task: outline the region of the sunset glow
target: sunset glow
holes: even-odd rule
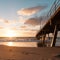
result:
[[[6,30],[6,32],[5,36],[8,37],[15,37],[16,36],[16,32],[13,30],[8,30],[10,29]]]
[[[37,33],[40,29],[40,25],[41,27],[42,28],[47,20],[45,17],[46,17],[47,13],[47,11],[49,11],[51,7],[55,0],[25,0],[27,1],[23,0],[0,0],[0,8],[1,6],[0,13],[0,37],[35,37]],[[41,25],[40,23],[41,21]]]

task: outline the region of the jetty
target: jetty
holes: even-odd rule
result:
[[[49,46],[54,47],[55,47],[57,35],[58,33],[59,30],[60,32],[60,0],[55,0],[49,12],[48,13],[47,17],[47,21],[45,25],[40,29],[36,35],[36,38],[40,40],[42,37],[43,43],[44,46],[46,36],[48,33],[48,37],[51,32],[53,35],[52,42],[51,40],[51,45]]]

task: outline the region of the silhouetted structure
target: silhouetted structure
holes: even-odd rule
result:
[[[44,46],[46,34],[53,33],[54,34],[53,37],[51,44],[51,47],[54,47],[56,42],[56,39],[58,31],[60,31],[60,0],[56,0],[50,10],[47,17],[48,19],[48,20],[46,24],[44,26],[36,35],[37,39],[40,39],[40,37],[44,38],[41,40],[43,40],[43,44]],[[49,17],[50,18],[48,18],[48,17]]]

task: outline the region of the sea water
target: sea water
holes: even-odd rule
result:
[[[41,41],[37,40],[30,40],[22,39],[24,40],[18,39],[20,40],[16,39],[9,39],[11,40],[4,39],[0,39],[0,45],[5,45],[10,46],[23,47],[37,47],[37,43]],[[57,38],[56,41],[56,45],[55,43],[56,46],[60,46],[60,38]],[[47,41],[48,41],[48,40],[47,39]]]

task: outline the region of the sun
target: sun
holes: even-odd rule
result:
[[[16,36],[16,32],[13,30],[9,30],[11,29],[7,30],[5,36],[8,37],[15,37]]]

